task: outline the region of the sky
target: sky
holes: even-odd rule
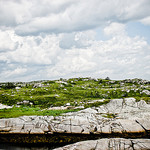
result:
[[[0,0],[0,82],[46,80],[52,80],[62,78],[85,77],[100,78],[104,78],[108,77],[115,80],[134,78],[140,78],[150,80],[150,0]]]

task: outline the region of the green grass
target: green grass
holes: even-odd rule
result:
[[[85,109],[86,108],[91,107],[96,107],[100,106],[104,104],[106,104],[110,102],[110,100],[106,100],[102,101],[103,102],[99,101],[97,102],[84,104]]]
[[[135,97],[135,98],[137,102],[141,100],[143,100],[147,103],[150,103],[150,97]]]
[[[116,118],[117,117],[116,114],[108,113],[104,115],[103,116],[103,117],[108,118]]]
[[[45,116],[58,116],[64,113],[73,112],[81,110],[82,109],[74,109],[58,110],[41,110],[40,108],[36,107],[37,108],[31,107],[24,107],[16,108],[18,107],[14,107],[10,109],[1,109],[0,112],[0,118],[13,118],[11,117],[15,118],[21,116],[28,116],[32,115]]]
[[[18,116],[17,113],[20,115],[37,115],[45,113],[40,110],[55,106],[63,106],[67,103],[69,103],[73,106],[78,106],[83,105],[87,108],[88,107],[95,107],[107,103],[107,99],[121,98],[135,97],[137,101],[142,99],[149,103],[150,101],[150,95],[147,95],[141,92],[144,90],[150,90],[150,82],[144,82],[139,79],[125,80],[113,80],[97,79],[97,80],[89,78],[72,78],[67,80],[63,79],[50,81],[36,81],[25,83],[19,82],[21,83],[0,83],[0,103],[7,105],[17,105],[17,103],[26,100],[34,104],[31,107],[30,105],[26,106],[22,105],[21,108],[15,108],[8,110],[0,110],[0,116],[5,116],[7,112],[7,114],[12,116]],[[86,102],[94,100],[98,100],[99,99],[106,99],[104,102],[98,102],[87,104]],[[43,85],[43,87],[35,87],[35,84],[39,84],[39,83]],[[55,114],[53,111],[49,112],[44,111],[46,114],[53,113]],[[23,107],[29,108],[25,111],[23,108],[23,112],[21,112]],[[19,89],[15,89],[15,87],[22,87]],[[56,114],[60,113],[56,111]]]

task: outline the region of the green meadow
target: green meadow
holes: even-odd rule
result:
[[[60,115],[63,113],[74,111],[78,111],[80,109],[74,109],[75,107],[80,106],[84,106],[84,108],[95,107],[109,102],[111,99],[120,98],[134,97],[138,101],[142,99],[149,103],[150,101],[150,82],[145,80],[139,79],[114,80],[108,79],[110,78],[103,79],[81,78],[73,78],[69,79],[63,79],[50,81],[48,80],[44,81],[22,82],[14,82],[0,83],[0,103],[6,105],[13,106],[13,108],[7,109],[0,109],[0,118],[19,117],[17,116],[28,115]],[[48,108],[62,106],[68,106],[69,104],[69,108],[65,110],[48,110]],[[100,99],[104,99],[104,102],[100,102],[88,103],[94,100],[98,100]]]

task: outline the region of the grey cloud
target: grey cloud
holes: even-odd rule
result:
[[[36,41],[37,45],[40,45],[42,43],[42,39],[37,37],[36,39],[35,37],[35,43]]]
[[[131,0],[105,0],[107,1],[99,0],[75,0],[77,1],[71,0],[57,0],[53,1],[43,0],[44,1],[36,0],[31,1],[27,0],[22,0],[19,4],[15,1],[9,1],[1,0],[1,4],[0,8],[1,12],[0,15],[0,19],[1,25],[6,26],[15,26],[15,30],[18,35],[26,36],[27,35],[37,35],[43,32],[46,33],[66,33],[78,31],[82,31],[91,29],[113,22],[127,22],[133,20],[139,20],[144,18],[150,15],[150,10],[149,12],[150,4],[149,0],[145,0],[139,1],[135,0],[129,1]]]
[[[49,16],[51,14],[58,14],[66,10],[73,2],[73,0],[55,0],[51,1],[47,0],[25,0],[10,0],[4,1],[6,0],[1,0],[0,3],[0,25],[3,26],[8,26],[13,27],[27,23],[27,24],[31,21],[36,18],[40,18]]]
[[[83,37],[80,33],[82,32],[75,33],[75,32],[73,33],[63,34],[61,40],[60,38],[59,44],[60,48],[64,49],[79,48],[79,49],[81,48],[85,48],[90,46],[91,44],[87,42],[89,38],[90,41],[90,37],[86,37],[89,36],[88,32],[87,31],[87,36],[85,37]],[[90,36],[92,36],[91,34]]]
[[[75,38],[74,34],[68,34],[68,35],[63,37],[59,43],[59,46],[64,49],[69,49],[73,47],[75,44],[76,46]]]

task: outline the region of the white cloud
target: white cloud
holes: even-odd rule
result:
[[[104,41],[101,40],[97,41],[93,39],[95,34],[93,31],[75,32],[71,34],[48,35],[36,36],[32,36],[22,37],[17,35],[13,35],[13,40],[18,42],[20,44],[15,51],[8,51],[0,54],[0,59],[3,63],[1,67],[1,80],[27,80],[50,79],[54,79],[62,77],[89,76],[98,77],[102,77],[109,76],[115,79],[119,79],[131,77],[142,77],[149,78],[148,74],[146,67],[150,65],[149,57],[150,55],[150,47],[147,42],[143,38],[137,37],[130,37],[126,34],[125,25],[113,23],[104,28],[104,32],[107,32],[112,35],[109,39]],[[60,46],[60,41],[61,43],[63,39],[65,43],[72,41],[71,46],[66,49]],[[114,25],[121,26],[117,28],[114,28]],[[117,32],[123,33],[125,34],[114,34]],[[74,37],[71,40],[70,37]],[[84,43],[88,43],[85,46]],[[26,68],[21,70],[21,68]],[[18,64],[20,68],[18,68]]]
[[[0,75],[5,76],[2,78],[6,79],[4,78],[8,79],[11,78],[11,79],[15,77],[19,78],[17,77],[20,76],[24,75],[27,71],[27,69],[26,68],[18,67],[13,70],[12,69],[10,70],[5,70],[0,73]]]
[[[59,53],[62,53],[60,52],[59,43],[59,37],[55,35],[52,35],[46,36],[43,38],[39,36],[40,37],[27,36],[29,37],[20,37],[16,35],[16,38],[14,35],[14,40],[18,40],[19,45],[18,46],[14,51],[7,53],[7,59],[11,60],[8,62],[16,62],[28,64],[44,64],[50,64],[54,63],[57,59],[56,58]]]
[[[83,48],[70,49],[64,52],[64,55],[60,56],[60,58],[56,65],[51,68],[52,67],[47,67],[47,72],[46,74],[51,77],[58,76],[58,77],[70,75],[70,76],[74,76],[74,73],[77,77],[79,75],[83,75],[90,76],[91,75],[95,77],[101,77],[110,76],[116,79],[119,79],[131,77],[133,78],[133,76],[137,77],[141,77],[140,72],[145,72],[146,70],[144,71],[144,66],[146,66],[150,65],[150,62],[145,58],[147,53],[150,53],[149,50],[150,50],[149,46],[145,40],[139,37],[129,38],[126,34],[124,35],[120,34],[122,35],[117,35],[106,41],[93,41],[93,42],[89,47]],[[52,73],[55,72],[54,74]]]
[[[4,52],[14,50],[17,48],[18,44],[18,42],[17,42],[13,39],[14,35],[14,32],[12,30],[2,31],[0,29],[0,52]]]
[[[125,31],[125,25],[120,23],[111,23],[110,25],[104,28],[104,33],[107,35],[116,36],[117,35],[122,36],[126,34]]]
[[[146,25],[150,25],[150,16],[147,17],[141,20],[142,23]]]

